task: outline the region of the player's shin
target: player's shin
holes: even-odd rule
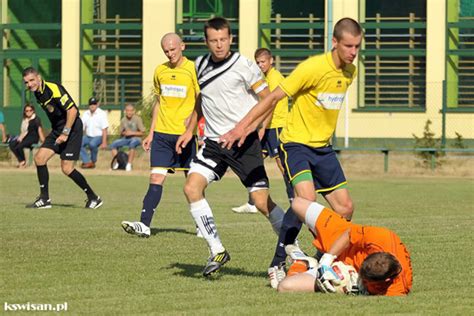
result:
[[[285,261],[286,255],[285,246],[289,244],[293,244],[297,237],[302,226],[301,222],[290,207],[285,214],[278,239],[278,241],[275,252],[274,257],[270,266],[277,266],[281,263]]]
[[[277,235],[279,235],[281,228],[281,227],[285,213],[284,212],[278,205],[275,205],[275,206],[271,211],[268,217],[268,219],[271,224],[274,231]]]
[[[140,221],[147,226],[150,227],[153,216],[156,208],[161,200],[163,188],[162,185],[150,183],[148,190],[144,198],[143,203],[141,216]]]
[[[213,214],[211,209],[205,198],[201,200],[196,202],[190,203],[190,212],[195,222],[207,243],[210,249],[211,255],[215,255],[224,251],[225,249],[222,244],[220,240],[214,220]]]

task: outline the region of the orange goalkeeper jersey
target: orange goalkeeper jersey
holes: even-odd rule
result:
[[[382,286],[370,283],[366,285],[368,292],[373,295],[399,296],[408,294],[412,286],[412,267],[409,252],[396,234],[388,229],[380,227],[366,226],[354,224],[349,222],[333,211],[325,208],[321,213],[316,222],[316,238],[313,242],[314,246],[323,252],[328,252],[332,245],[346,230],[350,229],[350,246],[341,254],[337,258],[345,263],[353,266],[358,271],[360,270],[362,263],[367,256],[373,253],[380,252],[387,252],[395,256],[402,266],[402,271],[393,281],[385,286]]]

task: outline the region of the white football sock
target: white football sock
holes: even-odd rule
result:
[[[283,218],[285,214],[283,210],[277,205],[275,205],[275,206],[271,211],[268,217],[268,219],[270,222],[274,231],[277,235],[278,236],[279,234],[283,219]]]
[[[212,256],[216,255],[216,254],[225,250],[220,240],[214,220],[213,214],[211,209],[205,198],[201,200],[196,202],[190,203],[190,211],[193,218],[204,238],[208,244]]]

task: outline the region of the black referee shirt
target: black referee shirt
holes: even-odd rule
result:
[[[77,107],[69,94],[63,86],[59,84],[42,80],[42,82],[39,89],[34,92],[36,99],[46,113],[51,123],[52,129],[58,131],[62,131],[66,123],[67,117],[67,111],[72,107]],[[79,118],[79,110],[77,116]]]

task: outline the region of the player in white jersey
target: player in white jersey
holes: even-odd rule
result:
[[[264,168],[260,142],[256,131],[250,134],[244,144],[240,147],[235,146],[229,149],[222,148],[217,141],[219,137],[233,128],[257,103],[259,99],[271,93],[257,65],[238,53],[230,50],[232,39],[230,25],[226,19],[218,17],[207,21],[204,28],[206,43],[210,51],[208,55],[200,56],[196,61],[196,70],[201,91],[196,107],[196,113],[190,121],[187,130],[180,138],[177,143],[176,149],[179,153],[181,148],[187,144],[197,123],[198,113],[203,114],[206,121],[204,133],[204,143],[197,155],[193,160],[185,186],[184,191],[190,205],[191,214],[208,244],[210,251],[210,257],[203,271],[203,276],[208,276],[220,269],[223,264],[230,260],[230,256],[222,244],[217,230],[212,211],[205,197],[205,190],[210,182],[220,180],[229,166],[236,173],[242,183],[248,190],[259,211],[268,218],[274,230],[278,234],[284,214],[283,210],[272,201],[268,192],[268,179]]]

